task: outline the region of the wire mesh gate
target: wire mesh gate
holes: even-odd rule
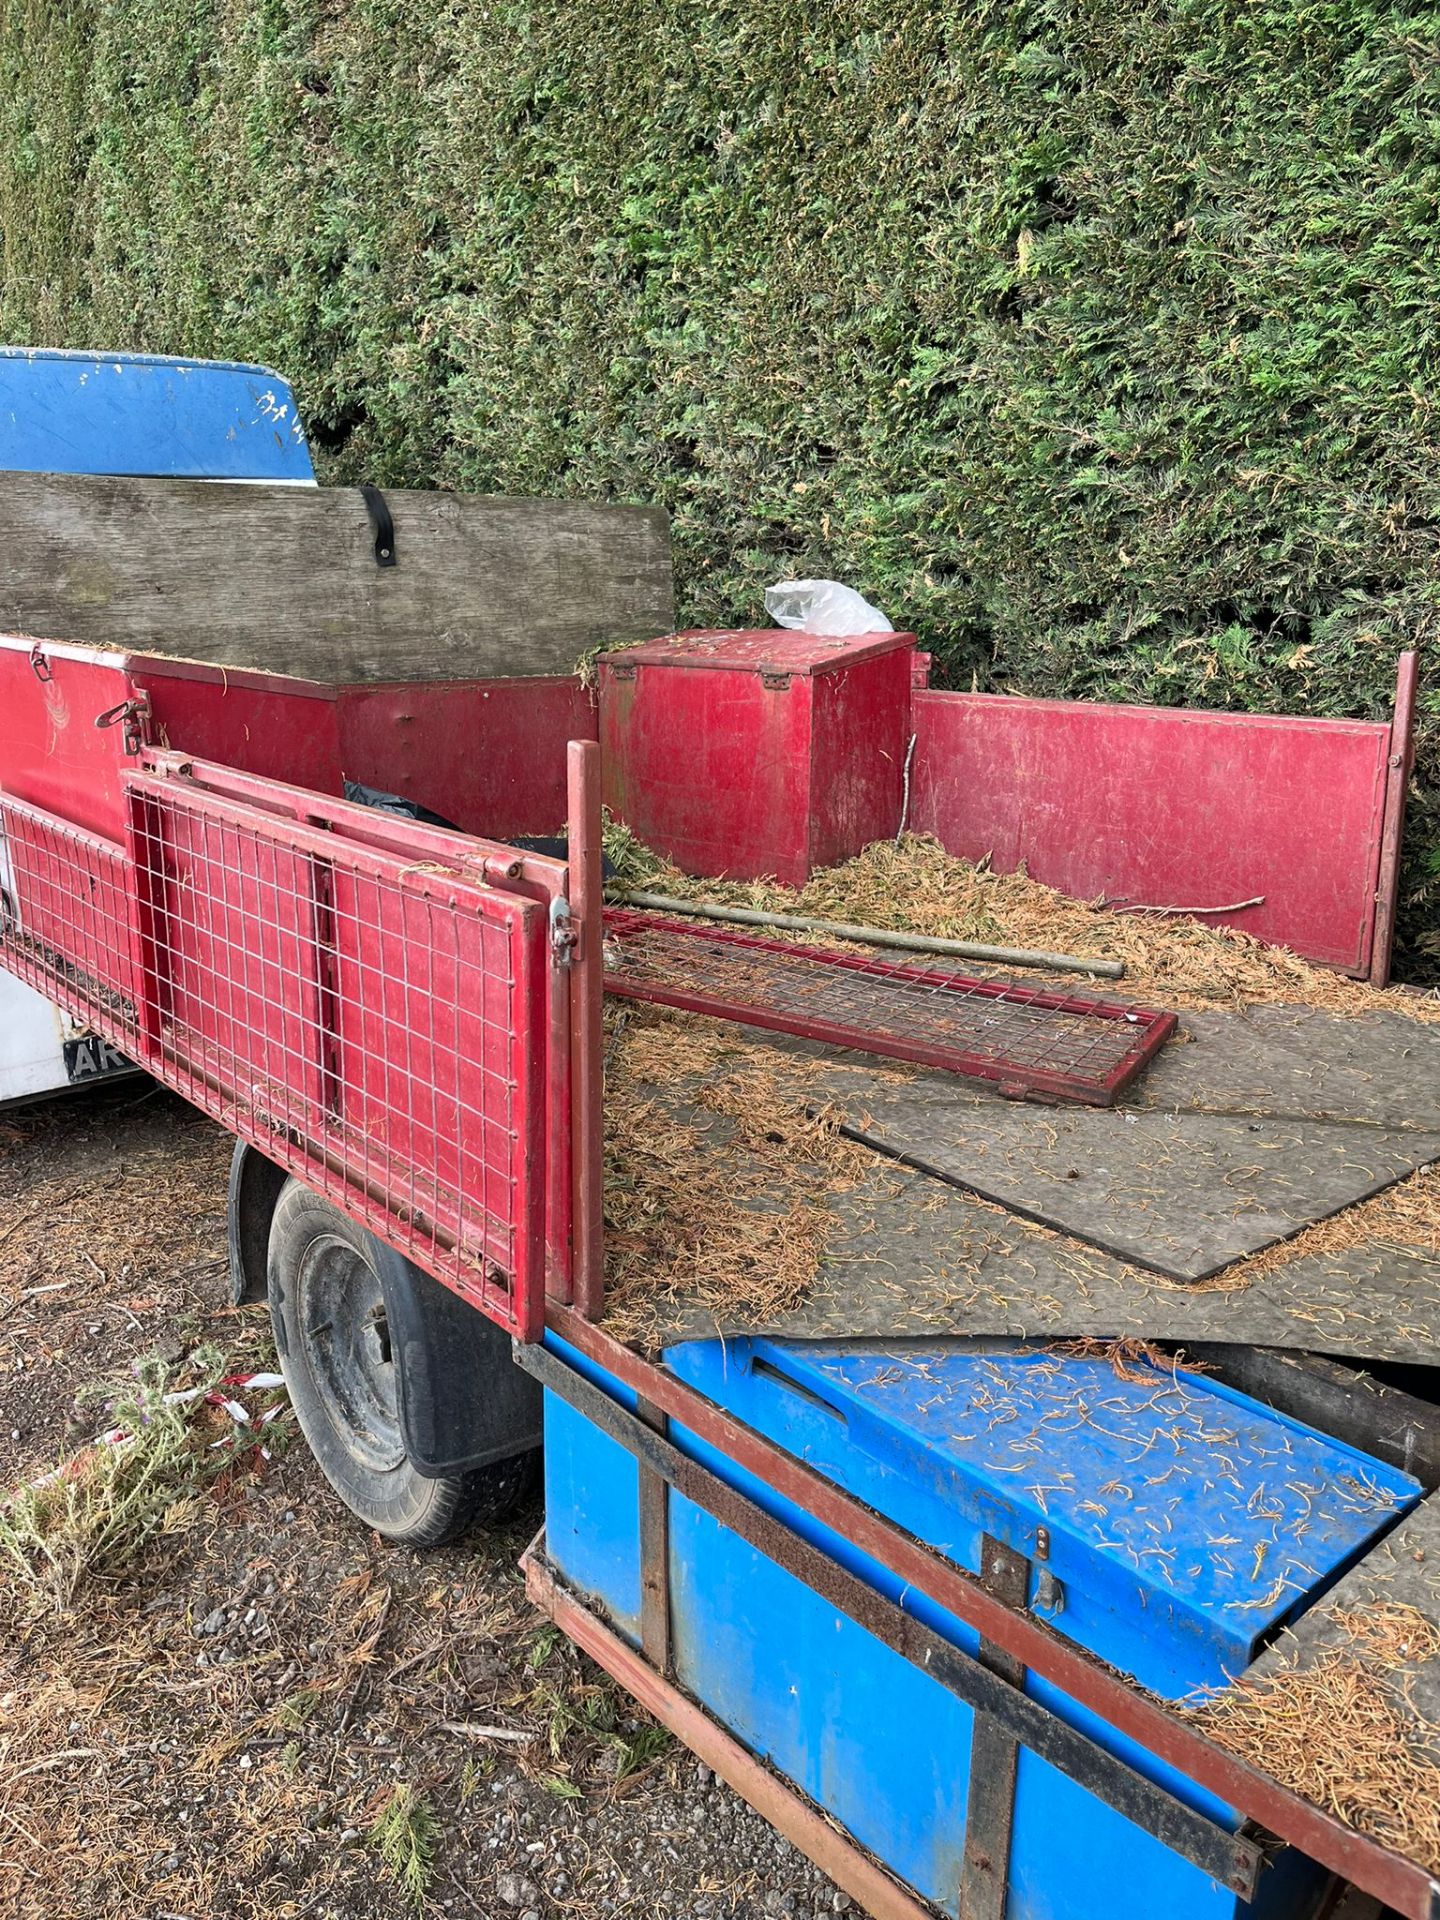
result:
[[[0,796],[4,906],[0,945],[7,966],[159,1078],[522,1338],[537,1338],[543,1321],[545,1282],[548,926],[545,906],[437,860],[407,857],[161,774],[126,772],[126,845],[122,848],[9,796]]]
[[[997,1083],[1001,1092],[1108,1105],[1145,1065],[1178,1025],[1174,1015],[1112,1002],[707,928],[630,911],[605,913],[605,991],[925,1064]]]

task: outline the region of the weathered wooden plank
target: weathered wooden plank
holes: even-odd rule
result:
[[[395,566],[376,565],[374,528],[359,490],[7,472],[0,475],[0,627],[41,638],[146,651],[332,681],[542,675],[569,672],[584,651],[602,641],[654,637],[675,624],[668,520],[661,509],[408,491],[385,494],[395,528]]]

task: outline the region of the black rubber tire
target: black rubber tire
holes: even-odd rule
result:
[[[356,1519],[398,1545],[429,1548],[453,1539],[473,1524],[495,1522],[508,1516],[530,1494],[537,1477],[534,1451],[468,1470],[434,1477],[422,1475],[407,1456],[401,1432],[396,1387],[386,1345],[383,1299],[371,1235],[336,1208],[296,1181],[289,1180],[274,1210],[268,1246],[268,1298],[280,1363],[301,1430],[328,1482]]]

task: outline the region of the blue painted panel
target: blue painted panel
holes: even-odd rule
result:
[[[1056,1628],[1155,1690],[1175,1699],[1242,1671],[1263,1639],[1311,1599],[1421,1496],[1414,1479],[1201,1377],[1146,1369],[1139,1380],[1121,1380],[1104,1360],[1038,1354],[986,1356],[938,1348],[893,1352],[741,1340],[686,1343],[666,1356],[677,1375],[961,1565],[977,1566],[979,1536],[986,1531],[1032,1557],[1040,1526],[1050,1533],[1050,1567],[1066,1594]]]
[[[641,1598],[638,1465],[633,1454],[597,1430],[563,1400],[548,1391],[544,1396],[544,1470],[547,1555],[572,1587],[589,1599],[632,1644],[639,1644]],[[631,1411],[636,1397],[565,1342],[547,1332],[543,1345]]]
[[[1102,1361],[1040,1355],[988,1357],[913,1346],[900,1353],[743,1340],[684,1344],[666,1357],[676,1373],[741,1419],[959,1563],[974,1568],[983,1531],[1033,1556],[1041,1525],[1065,1596],[1056,1627],[1172,1698],[1245,1665],[1258,1638],[1312,1601],[1375,1536],[1420,1497],[1416,1482],[1203,1379],[1159,1373],[1124,1382]],[[921,1892],[952,1913],[957,1910],[972,1722],[963,1704],[687,1501],[670,1495],[673,1645],[679,1682]],[[1030,1753],[1019,1756],[1009,1920],[1238,1920],[1236,1899]],[[638,1638],[638,1486],[633,1461],[567,1409],[550,1404],[547,1524],[552,1553],[568,1577]],[[694,1436],[672,1428],[676,1443],[956,1644],[973,1652],[971,1632]],[[1030,1694],[1221,1824],[1234,1825],[1231,1811],[1033,1675]],[[1306,1920],[1324,1877],[1291,1851],[1265,1874],[1254,1920]],[[625,1390],[552,1340],[563,1356],[623,1403]]]
[[[904,1880],[948,1913],[957,1914],[969,1779],[971,1712],[944,1689],[688,1502],[671,1495],[673,1647],[678,1681],[719,1719],[827,1810]],[[1239,1920],[1306,1920],[1326,1877],[1296,1854],[1267,1871],[1257,1903],[1247,1908],[1192,1866],[1024,1748],[1018,1761],[1007,1920]],[[1224,1824],[1235,1824],[1225,1808],[1114,1735],[1104,1741]],[[1052,1689],[1032,1686],[1027,1690],[1094,1732],[1095,1724]],[[948,1637],[973,1646],[973,1638],[952,1618]]]
[[[113,356],[0,347],[0,470],[310,482],[314,472],[295,400],[288,384],[266,368],[236,363],[191,361],[140,355]]]

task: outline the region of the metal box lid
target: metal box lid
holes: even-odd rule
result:
[[[602,656],[601,667],[614,671],[641,665],[660,665],[809,677],[848,667],[915,644],[913,633],[884,632],[842,637],[821,636],[788,629],[777,628],[750,630],[687,630]]]
[[[1201,1376],[1140,1365],[1119,1375],[1104,1358],[1043,1352],[982,1354],[938,1346],[891,1351],[756,1340],[693,1343],[671,1350],[669,1364],[706,1394],[959,1564],[976,1569],[981,1534],[995,1536],[1033,1561],[1032,1605],[1061,1631],[1154,1689],[1175,1697],[1242,1672],[1261,1644],[1420,1498],[1415,1479]]]

